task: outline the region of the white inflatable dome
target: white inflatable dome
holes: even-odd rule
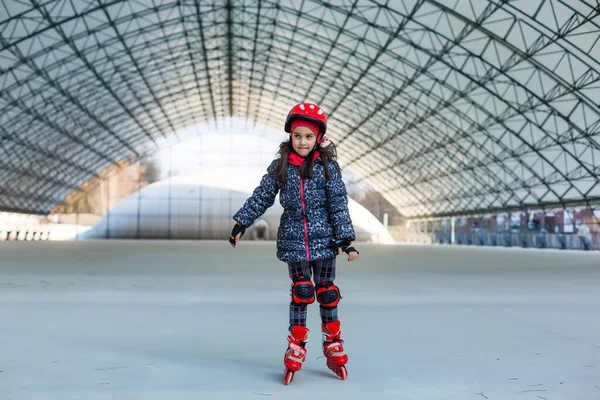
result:
[[[258,183],[254,171],[231,173],[225,178],[215,171],[206,171],[201,174],[173,178],[154,183],[138,191],[117,204],[90,229],[81,236],[85,239],[111,238],[206,239],[227,240],[233,224],[232,216],[244,203]],[[349,210],[357,235],[357,240],[378,243],[394,243],[393,239],[382,224],[366,209],[353,200],[349,198]],[[274,205],[248,229],[245,238],[256,239],[275,240],[282,210],[278,197]]]

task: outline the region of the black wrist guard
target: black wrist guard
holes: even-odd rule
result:
[[[353,247],[349,247],[344,250],[348,255],[352,252],[356,252],[357,254],[361,254]]]
[[[231,244],[236,244],[235,238],[239,232],[240,234],[241,232],[240,238],[243,236],[246,230],[246,228],[236,223],[233,228],[230,236],[229,241]]]
[[[349,246],[351,243],[351,241],[347,239],[343,239],[335,240],[332,239],[330,246],[336,249],[336,253],[337,251],[337,249],[340,248],[344,251],[346,252],[349,247]]]

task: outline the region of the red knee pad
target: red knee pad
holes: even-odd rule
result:
[[[294,279],[291,290],[292,298],[292,302],[298,305],[307,304],[311,304],[315,301],[314,286],[310,278],[302,275]]]
[[[318,284],[316,288],[317,300],[323,307],[336,307],[339,302],[341,298],[340,289],[332,282],[323,282]]]

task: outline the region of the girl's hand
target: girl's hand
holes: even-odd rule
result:
[[[229,241],[232,247],[235,248],[238,242],[245,232],[245,229],[238,221],[232,230]]]
[[[350,262],[358,258],[359,254],[357,251],[352,251],[348,253],[348,261]]]
[[[348,261],[350,262],[354,260],[359,257],[359,252],[354,249],[354,247],[350,247],[350,243],[349,241],[346,247],[346,251],[349,257],[348,256]],[[340,245],[337,250],[337,255],[342,255],[340,254],[344,251]]]
[[[230,240],[231,245],[234,249],[236,246],[238,241],[239,241],[241,237],[241,233],[238,233],[235,237],[235,239],[232,235],[230,238]],[[236,243],[232,243],[232,239],[234,242]]]

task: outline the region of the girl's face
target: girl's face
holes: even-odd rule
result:
[[[292,145],[294,150],[302,157],[306,157],[314,147],[317,139],[314,133],[309,128],[302,126],[298,126],[293,132],[291,136]]]

